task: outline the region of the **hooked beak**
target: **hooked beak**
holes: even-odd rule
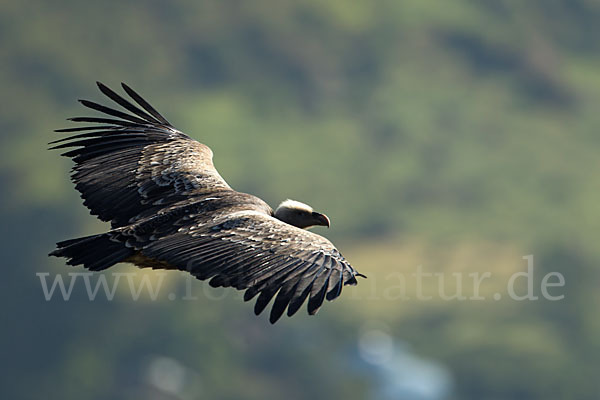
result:
[[[330,227],[330,221],[328,217],[324,214],[313,212],[312,215],[315,221],[315,225],[325,226]]]

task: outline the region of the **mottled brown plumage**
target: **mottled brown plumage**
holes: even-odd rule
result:
[[[244,299],[249,300],[256,296],[255,313],[259,314],[275,296],[269,321],[276,322],[286,309],[289,316],[293,315],[308,298],[308,313],[315,314],[325,299],[332,300],[340,295],[343,285],[356,284],[356,276],[360,276],[326,238],[301,228],[317,225],[329,225],[329,219],[309,207],[293,201],[284,202],[275,212],[263,201],[255,196],[235,191],[225,182],[213,166],[211,149],[179,131],[127,85],[122,84],[124,90],[138,105],[132,103],[98,82],[99,90],[130,113],[106,107],[90,101],[81,100],[81,104],[109,116],[71,118],[76,122],[87,122],[95,125],[58,130],[58,132],[82,132],[54,142],[52,149],[69,148],[63,155],[72,158],[75,163],[71,177],[85,204],[98,219],[111,222],[112,229],[106,233],[60,242],[52,255],[67,258],[70,265],[81,265],[91,270],[103,270],[119,262],[130,262],[140,267],[185,270],[199,279],[209,279],[212,286],[234,287],[245,291]]]

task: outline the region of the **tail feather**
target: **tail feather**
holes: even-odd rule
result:
[[[133,254],[134,250],[125,246],[123,243],[112,241],[107,233],[103,234],[95,235],[85,237],[67,240],[57,243],[57,249],[48,255],[67,258],[67,264],[75,266],[82,265],[87,269],[94,271],[100,271],[106,269],[115,264],[124,260]]]

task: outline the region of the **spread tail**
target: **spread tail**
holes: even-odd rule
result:
[[[100,271],[106,269],[119,262],[123,261],[134,253],[133,249],[127,247],[122,243],[112,241],[107,233],[68,240],[57,243],[57,249],[50,253],[49,256],[63,257],[68,259],[67,264],[75,266],[82,265],[87,269],[94,271]]]

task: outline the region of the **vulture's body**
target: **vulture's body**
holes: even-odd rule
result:
[[[110,222],[112,229],[107,233],[60,242],[52,255],[67,258],[70,265],[81,265],[93,271],[103,270],[119,262],[130,262],[140,267],[185,270],[199,279],[210,279],[210,285],[245,289],[244,299],[249,300],[258,295],[254,313],[259,314],[276,294],[270,317],[271,322],[276,322],[286,309],[289,316],[293,315],[308,297],[308,312],[314,315],[325,299],[332,300],[339,296],[344,285],[355,284],[358,274],[326,238],[303,229],[315,225],[330,225],[327,217],[300,203],[287,200],[275,211],[258,197],[235,191],[225,182],[214,167],[210,148],[192,139],[176,129],[133,90],[123,84],[124,90],[139,106],[133,104],[99,83],[99,90],[130,113],[82,100],[83,105],[103,113],[108,117],[78,117],[71,120],[94,125],[58,130],[78,133],[55,142],[54,148],[73,148],[64,154],[75,161],[72,178],[86,205],[99,219]]]

